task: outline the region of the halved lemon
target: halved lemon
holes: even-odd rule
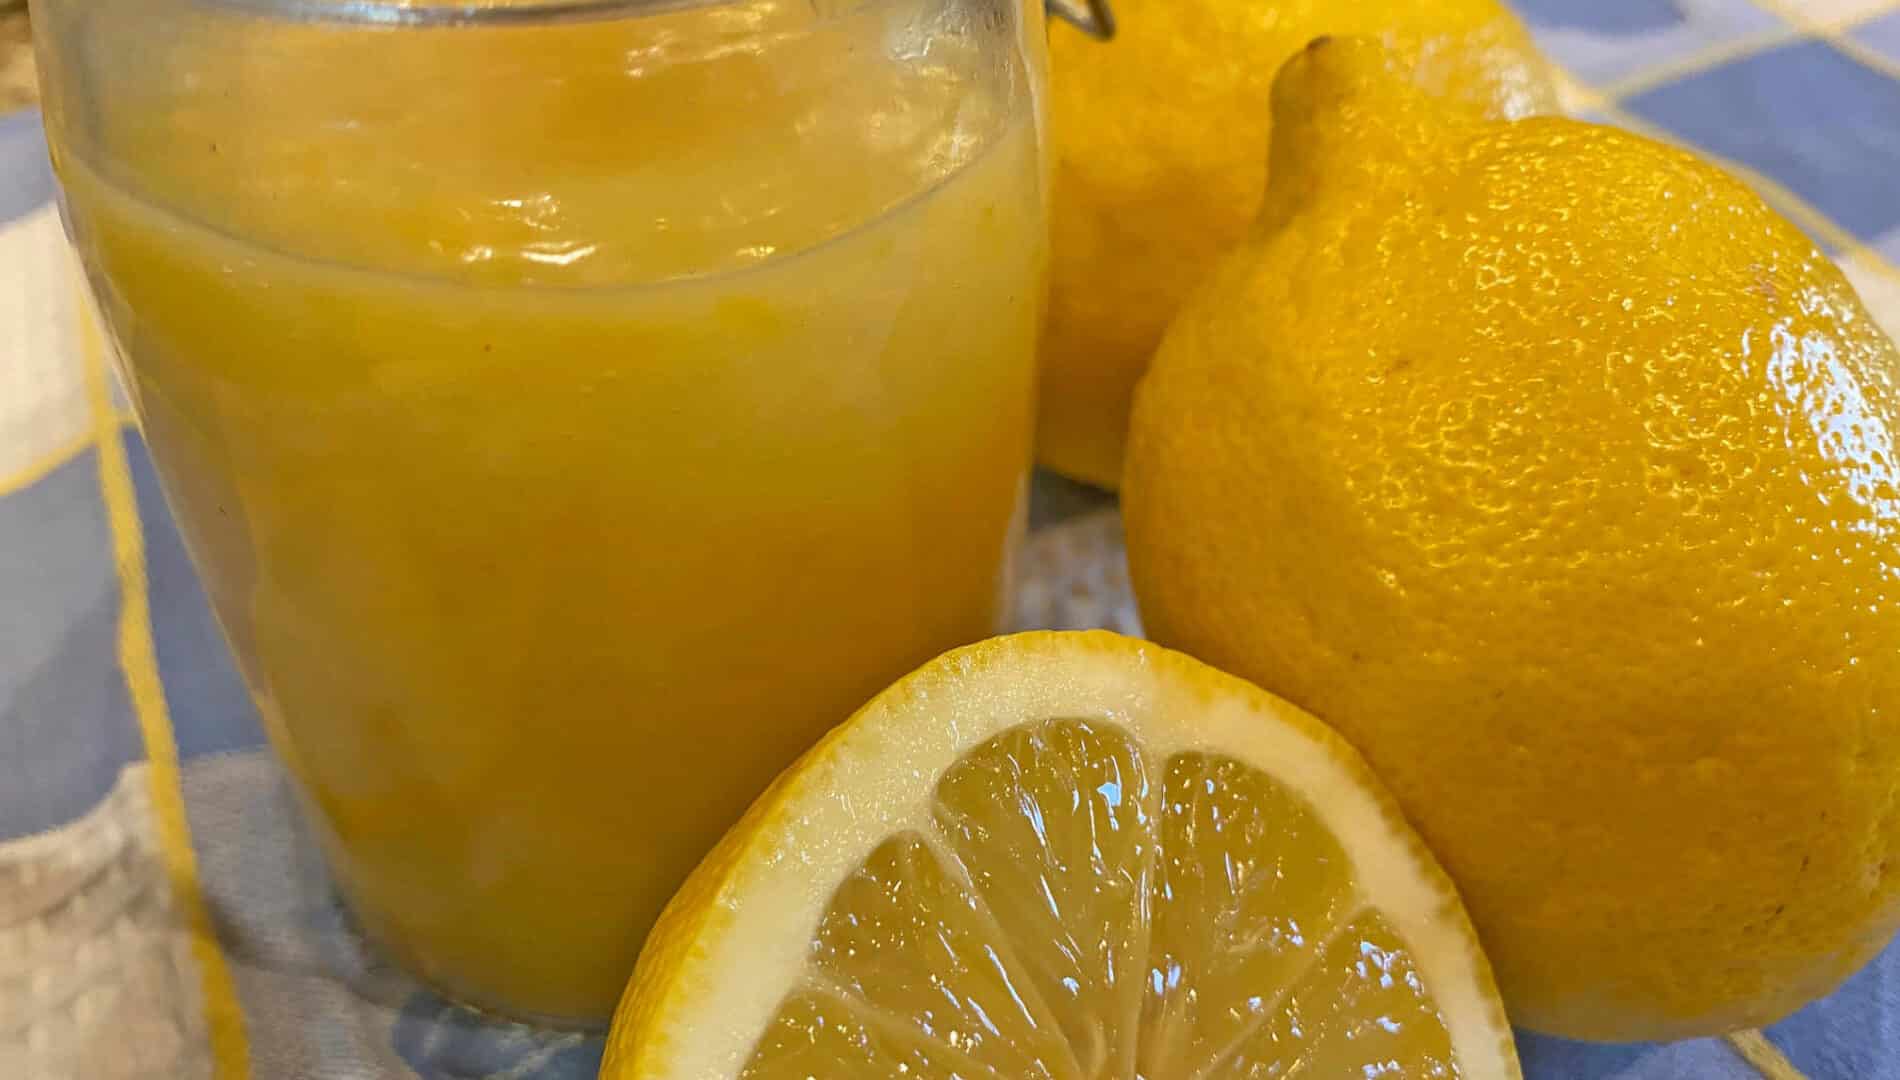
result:
[[[785,772],[688,880],[654,931],[616,1018],[601,1076],[613,1080],[917,1078],[1518,1077],[1511,1034],[1485,959],[1452,887],[1357,753],[1311,716],[1243,682],[1150,643],[1093,632],[1017,634],[946,654],[886,690]]]

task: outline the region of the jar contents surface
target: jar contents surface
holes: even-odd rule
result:
[[[779,770],[880,686],[934,654],[997,628],[1029,451],[1035,338],[1042,301],[1044,176],[1026,60],[1000,60],[981,23],[894,3],[835,13],[765,2],[573,25],[425,30],[245,23],[156,40],[148,61],[180,73],[165,89],[87,118],[52,116],[69,221],[112,327],[165,488],[277,749],[305,791],[342,891],[371,934],[444,992],[517,1015],[590,1022],[606,1018],[656,913],[682,877]]]

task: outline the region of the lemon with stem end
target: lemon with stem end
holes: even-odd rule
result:
[[[1828,257],[1738,181],[1688,154],[1623,131],[1551,117],[1489,122],[1417,91],[1404,63],[1373,41],[1339,39],[1314,46],[1285,68],[1276,91],[1272,183],[1257,232],[1182,310],[1139,391],[1123,496],[1132,579],[1148,632],[1313,709],[1367,755],[1461,888],[1517,1021],[1558,1035],[1615,1040],[1678,1038],[1769,1024],[1838,984],[1880,948],[1900,916],[1900,448],[1900,356]]]

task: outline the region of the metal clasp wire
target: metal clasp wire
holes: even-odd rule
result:
[[[1115,17],[1109,0],[1045,0],[1045,9],[1052,16],[1067,22],[1101,42],[1113,39],[1116,29]]]

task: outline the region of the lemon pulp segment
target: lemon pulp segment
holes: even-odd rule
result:
[[[799,982],[784,998],[740,1074],[748,1079],[849,1075],[1049,1077],[1362,1076],[1452,1077],[1462,1075],[1437,1005],[1397,931],[1366,899],[1339,840],[1305,801],[1259,769],[1220,754],[1189,750],[1157,759],[1111,721],[1048,718],[1005,730],[959,760],[937,782],[928,823],[889,836],[837,890],[822,916]]]

